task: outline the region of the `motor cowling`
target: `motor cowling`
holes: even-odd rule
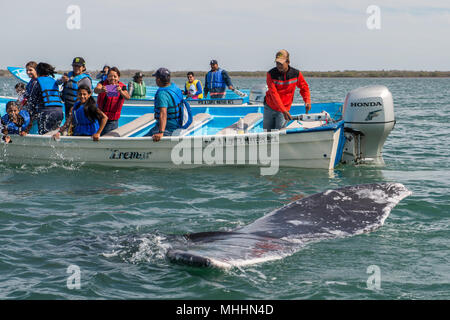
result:
[[[256,85],[251,88],[249,98],[249,102],[255,104],[260,104],[264,102],[265,95],[267,90],[268,90],[268,86],[266,85]]]
[[[394,107],[392,95],[386,86],[379,85],[375,85],[358,88],[349,92],[346,97],[343,108],[343,116],[345,123],[344,127],[346,132],[347,142],[344,148],[343,161],[351,160],[355,162],[372,163],[378,165],[384,164],[382,156],[382,149],[387,137],[392,130],[395,124]]]

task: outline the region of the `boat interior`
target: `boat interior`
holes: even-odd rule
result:
[[[179,135],[186,136],[223,135],[241,133],[258,133],[263,132],[263,117],[264,105],[247,105],[245,106],[196,106],[192,107],[193,121],[189,128],[183,130]],[[111,137],[144,137],[156,124],[154,117],[154,107],[150,106],[127,106],[125,105],[122,110],[122,114],[120,119],[118,128],[105,135]],[[309,115],[328,113],[330,118],[336,121],[342,119],[342,103],[317,103],[312,105]],[[307,120],[305,116],[305,119],[288,121],[283,129],[287,131],[294,130],[297,132],[327,125],[329,121],[323,120],[318,120],[313,117]],[[303,105],[292,105],[290,112],[292,116],[304,115],[305,110]],[[0,114],[4,114],[4,109],[7,99],[0,99]],[[35,124],[30,133],[37,134],[37,125]],[[54,134],[51,132],[46,135]]]

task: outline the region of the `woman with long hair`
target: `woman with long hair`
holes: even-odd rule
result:
[[[120,81],[120,70],[116,67],[109,68],[108,79],[99,83],[93,91],[98,94],[97,102],[99,109],[105,113],[108,118],[107,123],[101,135],[103,135],[117,128],[123,105],[125,99],[130,99],[130,95],[127,91],[127,86]]]
[[[92,96],[92,92],[89,86],[83,84],[79,86],[77,95],[78,99],[72,109],[71,122],[64,125],[60,129],[53,137],[57,139],[68,130],[70,125],[72,126],[72,136],[92,136],[93,141],[98,141],[101,133],[105,126],[108,119],[106,115],[97,107],[95,100]]]

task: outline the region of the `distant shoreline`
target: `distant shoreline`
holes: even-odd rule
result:
[[[445,78],[450,77],[450,71],[419,71],[397,70],[367,71],[346,70],[342,71],[301,71],[305,77],[332,78],[413,78],[422,77]],[[267,71],[227,71],[231,77],[266,77]],[[132,77],[138,70],[121,70],[121,76],[127,78]],[[172,71],[172,77],[185,77],[188,71]],[[0,70],[0,77],[12,77],[8,70]],[[196,77],[204,77],[207,71],[193,71]],[[142,71],[146,77],[151,77],[151,74],[155,71]],[[99,71],[87,70],[90,74],[95,76]],[[58,73],[69,72],[66,70],[59,70]]]

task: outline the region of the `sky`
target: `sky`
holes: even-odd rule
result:
[[[73,58],[80,55],[86,59],[88,70],[98,70],[105,64],[125,69],[155,70],[160,67],[165,67],[172,71],[209,70],[209,60],[217,59],[220,67],[230,71],[263,71],[273,67],[276,52],[282,48],[290,52],[292,66],[305,71],[362,70],[450,70],[450,0],[444,0],[369,0],[343,0],[339,1],[319,0],[229,0],[225,1],[205,0],[186,1],[172,0],[160,1],[146,0],[46,0],[22,1],[0,0],[0,27],[1,33],[0,58],[0,70],[10,66],[24,66],[27,61],[47,62],[59,69],[69,69]],[[75,5],[80,9],[79,19],[66,9]],[[68,20],[73,23],[79,21],[79,29],[69,29],[67,25]],[[366,11],[372,5],[379,7],[379,15]],[[377,24],[378,28],[368,28],[367,20]]]

